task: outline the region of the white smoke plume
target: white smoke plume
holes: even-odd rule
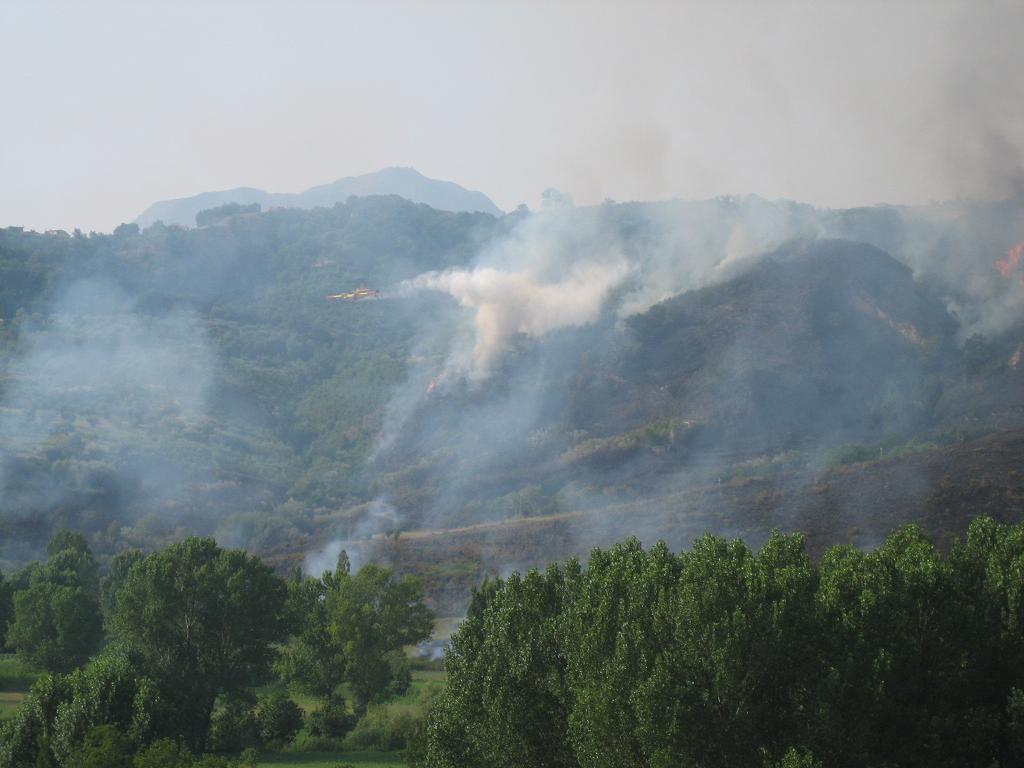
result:
[[[566,274],[553,281],[544,281],[542,276],[530,271],[505,271],[492,267],[427,273],[403,284],[402,290],[433,290],[449,294],[462,306],[473,310],[475,335],[470,366],[463,371],[473,378],[486,376],[494,362],[512,337],[518,333],[536,339],[556,330],[586,325],[596,318],[609,291],[622,282],[630,271],[624,260],[610,263],[581,262],[572,265]]]
[[[303,572],[312,577],[319,577],[326,571],[334,571],[341,551],[345,551],[353,572],[357,571],[366,563],[373,559],[373,547],[368,542],[373,538],[399,528],[400,522],[398,514],[386,500],[379,498],[367,505],[364,512],[355,526],[346,531],[345,536],[333,539],[320,549],[308,552],[303,562]]]

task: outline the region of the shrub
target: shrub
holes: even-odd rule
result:
[[[132,768],[190,768],[193,764],[193,757],[190,751],[171,739],[161,739],[151,744],[135,756]]]
[[[836,446],[827,452],[825,460],[826,465],[831,467],[860,462],[869,461],[878,457],[879,453],[876,448],[857,443],[850,443]]]
[[[269,697],[261,699],[256,711],[256,723],[259,736],[264,743],[279,743],[283,745],[290,743],[301,728],[303,723],[303,712],[286,694],[278,693]]]
[[[766,768],[822,768],[822,763],[814,758],[813,754],[806,750],[799,751],[795,748],[790,748],[784,756],[779,762],[765,761]]]
[[[331,699],[322,707],[309,713],[306,718],[306,728],[312,737],[341,738],[350,732],[355,724],[356,719],[348,710],[346,703],[341,699]]]
[[[397,650],[387,654],[387,660],[391,670],[391,679],[379,698],[383,701],[406,694],[410,690],[412,681],[411,669],[404,651]]]
[[[344,738],[336,738],[310,736],[294,744],[292,748],[300,752],[342,752],[346,750]]]
[[[419,717],[415,718],[412,726],[406,736],[406,744],[403,754],[403,758],[408,765],[417,768],[426,764],[428,749],[428,724],[431,712],[443,691],[442,686],[433,683],[423,690],[420,695],[422,708]]]
[[[133,768],[132,756],[134,751],[134,746],[129,738],[112,725],[103,725],[92,729],[87,735],[79,748],[65,761],[65,768]]]
[[[237,764],[225,757],[214,755],[205,755],[191,763],[191,768],[237,768]]]
[[[256,747],[260,745],[260,738],[255,716],[251,710],[256,699],[250,695],[240,694],[227,699],[219,710],[213,715],[209,740],[209,747],[212,751],[220,753],[237,753],[249,747]]]
[[[345,741],[347,749],[379,749],[383,751],[397,751],[405,748],[416,729],[417,721],[411,714],[403,713],[396,715],[381,707],[371,707],[356,725]]]

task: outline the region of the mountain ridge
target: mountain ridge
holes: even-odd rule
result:
[[[439,210],[457,212],[480,212],[500,216],[503,212],[482,192],[467,189],[453,182],[428,178],[412,168],[388,167],[378,171],[358,176],[343,177],[327,184],[317,185],[298,193],[275,193],[252,187],[243,187],[199,193],[191,196],[159,201],[151,205],[135,219],[134,223],[144,228],[158,221],[168,224],[195,226],[195,217],[200,211],[230,203],[246,205],[258,203],[266,210],[273,207],[290,207],[307,209],[317,207],[329,207],[352,196],[397,195],[416,203],[422,203]]]

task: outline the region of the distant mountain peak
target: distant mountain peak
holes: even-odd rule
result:
[[[480,212],[500,216],[503,212],[482,192],[467,189],[453,182],[433,179],[425,176],[414,168],[392,166],[365,175],[344,177],[327,184],[315,186],[298,193],[273,193],[249,187],[201,193],[193,196],[161,201],[153,204],[134,220],[137,225],[145,227],[159,220],[167,224],[194,226],[196,214],[203,210],[231,203],[246,205],[258,202],[265,210],[274,207],[294,207],[298,208],[329,207],[352,196],[397,195],[413,202],[426,204],[438,210]]]

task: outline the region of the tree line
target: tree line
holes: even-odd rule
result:
[[[478,589],[447,655],[448,684],[429,716],[425,746],[416,763],[430,768],[725,767],[840,768],[930,766],[994,768],[1024,764],[1024,525],[1004,526],[980,517],[948,554],[939,553],[917,526],[896,529],[871,553],[839,545],[812,563],[800,535],[774,535],[755,553],[743,542],[705,535],[688,551],[674,553],[661,543],[645,551],[636,539],[593,553],[585,567],[576,561],[491,582]]]
[[[42,672],[11,719],[0,728],[0,768],[115,766],[217,766],[248,747],[288,743],[304,724],[312,734],[342,737],[371,704],[406,690],[410,676],[402,647],[429,638],[433,620],[418,581],[373,564],[352,572],[346,556],[318,579],[296,573],[285,580],[254,555],[220,547],[210,538],[190,538],[149,555],[133,549],[113,557],[103,574],[83,537],[62,531],[50,542],[47,560],[27,567],[0,581],[0,618],[7,627],[6,641],[24,664]],[[276,680],[323,698],[324,706],[307,717],[286,694],[255,697],[254,686]]]

